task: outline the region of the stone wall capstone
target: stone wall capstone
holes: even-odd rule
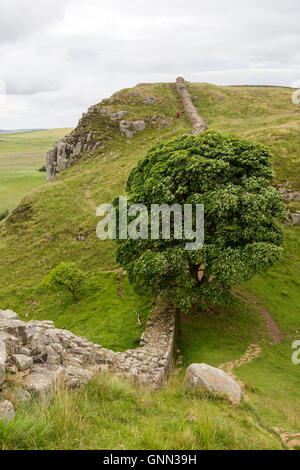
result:
[[[206,130],[207,125],[205,121],[199,114],[197,110],[192,101],[191,96],[186,86],[184,78],[178,77],[176,80],[176,87],[179,94],[182,100],[183,104],[188,116],[193,128],[192,130],[192,134],[196,135]]]

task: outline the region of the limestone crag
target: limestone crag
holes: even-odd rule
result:
[[[21,395],[28,392],[39,397],[49,393],[55,388],[56,384],[62,381],[73,388],[89,382],[95,374],[102,373],[109,369],[114,373],[124,376],[152,387],[161,386],[168,375],[172,364],[175,324],[175,316],[172,308],[161,307],[154,310],[145,330],[142,336],[139,348],[116,353],[91,342],[84,337],[77,336],[67,330],[56,329],[52,321],[38,321],[34,320],[27,322],[21,321],[17,314],[9,310],[0,311],[0,389],[9,386],[9,382],[5,382],[5,372],[17,376]],[[7,403],[2,408],[7,410]]]
[[[106,129],[112,128],[110,131],[119,132],[127,138],[132,138],[136,133],[145,129],[149,119],[141,120],[123,120],[127,113],[125,110],[115,111],[106,107],[97,105],[90,108],[87,113],[84,113],[78,123],[78,126],[70,133],[54,145],[53,149],[46,152],[46,161],[47,181],[49,182],[53,180],[56,174],[71,166],[82,157],[83,154],[90,154],[98,148],[104,147],[105,143],[112,139]],[[104,121],[96,122],[99,116],[104,117]],[[94,129],[91,130],[90,122],[95,122]],[[151,124],[155,123],[152,119]]]
[[[191,96],[186,86],[184,78],[178,77],[176,81],[176,86],[178,93],[182,99],[183,105],[186,111],[193,128],[191,133],[195,135],[205,131],[207,126],[205,121],[199,114],[197,110],[192,101]]]

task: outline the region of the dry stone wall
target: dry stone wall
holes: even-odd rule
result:
[[[192,101],[191,96],[186,86],[184,78],[178,77],[176,81],[176,86],[178,93],[182,100],[183,104],[188,116],[193,128],[191,133],[195,135],[205,131],[207,126],[205,121],[199,114],[197,110]]]
[[[10,310],[0,311],[0,390],[9,386],[9,382],[5,382],[5,374],[11,374],[17,377],[19,385],[19,393],[24,399],[24,394],[41,397],[52,391],[58,383],[62,381],[73,388],[89,382],[95,374],[103,373],[108,370],[116,374],[127,377],[133,381],[142,383],[150,387],[160,387],[168,376],[172,365],[175,328],[175,314],[173,308],[163,307],[157,308],[152,311],[145,331],[142,335],[139,348],[117,353],[102,347],[89,341],[85,337],[77,336],[67,330],[57,329],[52,321],[34,321],[25,322],[21,321],[18,315]],[[0,419],[5,410],[11,418],[11,408],[4,401],[0,391]]]

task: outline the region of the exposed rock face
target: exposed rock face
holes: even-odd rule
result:
[[[291,224],[294,225],[299,225],[300,223],[300,211],[296,211],[294,212],[290,212],[290,216]]]
[[[81,158],[82,154],[88,154],[105,145],[106,141],[110,139],[105,133],[106,128],[110,126],[110,122],[114,123],[113,129],[120,132],[127,138],[132,138],[136,133],[145,129],[147,124],[145,121],[141,120],[134,121],[130,120],[125,121],[124,118],[128,112],[124,110],[116,111],[100,106],[94,106],[89,108],[88,112],[83,114],[76,128],[69,134],[55,144],[53,148],[46,153],[46,160],[47,182],[52,181],[57,173],[59,173],[72,165]],[[98,116],[103,116],[107,118],[107,122],[103,122],[99,124],[99,128],[93,131],[89,130],[89,122]]]
[[[286,184],[279,184],[277,187],[277,188],[282,195],[284,203],[285,201],[286,203],[295,201],[296,202],[300,202],[300,193],[296,191],[295,191],[290,187],[290,183],[288,182],[284,183]]]
[[[197,110],[192,101],[191,96],[185,84],[184,78],[178,77],[176,81],[176,85],[178,93],[180,96],[190,121],[193,127],[192,134],[196,135],[204,131],[207,126],[205,121],[199,114]]]
[[[291,203],[292,202],[300,202],[300,193],[292,189],[290,184],[288,181],[284,183],[277,185],[277,188],[282,195],[283,201],[287,204]],[[300,223],[300,211],[298,210],[293,211],[288,206],[287,210],[288,222],[292,225],[299,225]]]
[[[154,387],[160,386],[168,375],[172,364],[174,337],[174,310],[166,308],[160,308],[152,314],[151,320],[148,321],[146,330],[142,335],[140,347],[120,353],[116,353],[93,343],[82,337],[76,336],[71,331],[56,329],[52,321],[36,321],[24,322],[20,320],[17,314],[12,314],[12,319],[8,320],[6,311],[0,311],[0,379],[0,389],[5,379],[5,371],[18,375],[21,387],[32,394],[41,397],[51,392],[59,382],[63,381],[73,388],[89,382],[95,374],[102,373],[108,369],[117,374],[126,376],[132,379]]]
[[[242,390],[239,384],[233,379],[221,370],[210,366],[206,364],[191,364],[186,371],[185,381],[186,385],[195,388],[206,390],[211,393],[226,395],[233,403],[240,403],[242,396]]]

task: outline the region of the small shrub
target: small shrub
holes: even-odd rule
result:
[[[4,219],[8,216],[9,212],[7,208],[6,210],[1,213],[0,214],[0,221]]]
[[[46,172],[46,166],[45,165],[41,167],[37,170],[40,172]]]
[[[45,279],[44,282],[44,287],[45,287],[51,290],[55,290],[58,289],[63,291],[67,290],[71,293],[74,300],[77,301],[79,300],[77,293],[82,286],[84,281],[84,273],[76,267],[75,263],[69,262],[63,262],[53,269]]]

